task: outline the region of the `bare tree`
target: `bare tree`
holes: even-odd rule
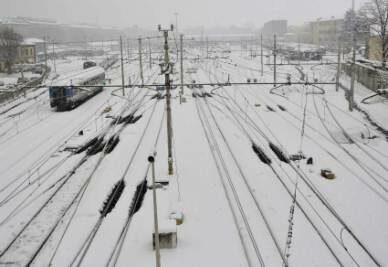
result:
[[[23,40],[23,37],[19,34],[15,32],[12,28],[8,27],[1,27],[0,30],[0,59],[4,60],[5,64],[5,68],[6,68],[8,73],[12,72],[11,71],[12,66],[17,56],[17,49],[20,45]]]
[[[340,37],[339,35],[341,41],[347,43],[345,44],[350,44],[353,42],[352,37],[352,33],[354,33],[357,40],[362,39],[365,35],[369,33],[369,26],[363,14],[362,15],[353,11],[354,10],[350,9],[345,13],[344,19],[340,33]]]
[[[381,45],[381,53],[382,57],[381,62],[383,68],[387,67],[386,66],[386,59],[388,55],[388,34],[387,30],[388,30],[387,26],[388,22],[388,0],[371,0],[364,4],[360,11],[361,16],[365,19],[371,30],[371,33],[375,33],[379,37]]]

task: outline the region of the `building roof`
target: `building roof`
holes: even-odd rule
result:
[[[22,44],[25,45],[33,45],[38,43],[42,43],[46,42],[42,39],[36,38],[26,38],[24,39]]]

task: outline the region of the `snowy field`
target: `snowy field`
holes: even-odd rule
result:
[[[160,250],[162,266],[176,267],[219,266],[388,266],[388,135],[388,103],[386,98],[377,97],[367,105],[360,101],[373,93],[360,85],[356,85],[355,98],[359,110],[349,112],[343,89],[336,90],[334,85],[291,85],[277,87],[251,84],[234,86],[197,86],[184,89],[184,101],[180,103],[178,88],[172,91],[173,164],[175,173],[168,176],[166,108],[163,96],[158,98],[152,88],[126,88],[124,97],[120,88],[106,87],[102,92],[71,111],[59,112],[51,109],[47,87],[28,93],[26,97],[0,105],[0,266],[152,266],[156,263],[151,239],[154,225],[152,191],[148,189],[138,213],[132,214],[136,188],[146,179],[151,185],[151,169],[147,157],[156,151],[155,172],[157,181],[169,181],[168,185],[157,189],[159,228],[177,231],[177,248]],[[273,68],[267,64],[261,76],[260,57],[253,59],[242,53],[232,53],[228,59],[194,59],[198,50],[187,52],[184,69],[196,70],[184,74],[185,82],[208,83],[244,82],[255,79],[259,82],[273,82]],[[310,81],[334,82],[336,71],[331,65],[317,66],[307,65],[302,68]],[[79,57],[57,61],[57,75],[50,75],[46,85],[73,71],[82,69],[82,61]],[[87,150],[76,153],[76,149],[95,139],[99,138],[107,144],[116,137],[119,141],[112,151],[107,152],[107,146],[93,154]],[[156,60],[151,66],[144,62],[144,82],[148,84],[165,82]],[[104,213],[104,202],[118,183],[126,183],[121,196],[111,211]],[[278,82],[285,82],[289,73],[293,82],[300,82],[300,72],[293,66],[278,66]],[[125,81],[140,84],[138,61],[125,62]],[[121,84],[120,64],[116,64],[105,73],[112,84]],[[321,169],[330,169],[335,175],[334,180],[321,177]],[[175,215],[183,214],[183,223],[176,226]],[[180,75],[179,71],[173,75],[174,83],[179,83]],[[348,87],[349,79],[343,75],[341,82]],[[131,116],[131,121],[120,122],[119,118]]]

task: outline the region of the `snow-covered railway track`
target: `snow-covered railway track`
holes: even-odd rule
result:
[[[223,158],[222,153],[218,145],[216,138],[209,122],[207,119],[202,106],[197,99],[196,104],[197,112],[207,139],[208,144],[214,161],[216,165],[220,180],[224,190],[225,197],[227,198],[228,204],[233,215],[234,222],[237,230],[239,234],[240,241],[242,245],[248,266],[256,266],[252,262],[244,236],[238,222],[239,220],[234,206],[236,205],[244,224],[251,244],[253,248],[257,263],[261,266],[265,266],[261,253],[258,247],[256,239],[253,233],[250,225],[245,211],[238,194],[233,183],[229,172],[226,164]],[[229,190],[231,190],[233,198],[236,203],[233,203]]]
[[[379,262],[373,254],[359,238],[355,234],[348,225],[337,212],[324,196],[318,189],[318,188],[313,185],[311,181],[307,176],[302,170],[296,169],[290,162],[290,168],[291,166],[294,173],[298,176],[317,198],[319,201],[329,212],[337,221],[350,235],[359,246],[361,250],[362,249],[372,262],[379,266]],[[249,117],[242,107],[237,104],[233,97],[229,95],[225,96],[232,101],[236,106],[241,114],[241,118],[247,118]],[[357,262],[348,251],[346,247],[342,244],[338,237],[336,237],[337,240],[353,262],[357,264]],[[328,247],[330,251],[332,251],[332,255],[336,258],[338,263],[342,265],[340,261],[332,250]],[[270,139],[262,132],[264,138],[270,143]],[[269,130],[268,126],[265,126],[272,135],[273,133]],[[316,232],[319,232],[318,228]],[[217,79],[216,73],[215,78]],[[225,90],[226,94],[228,92]],[[325,243],[324,239],[322,239]]]
[[[30,265],[44,247],[56,229],[63,219],[73,207],[74,203],[79,203],[91,180],[94,174],[97,170],[105,156],[105,152],[110,142],[106,142],[99,157],[86,153],[78,162],[75,167],[64,176],[58,179],[56,183],[48,189],[55,189],[47,199],[43,203],[40,207],[7,244],[0,254],[0,262],[13,262],[17,258],[17,262],[26,265]],[[111,135],[106,139],[108,140],[113,136],[120,133],[127,123],[121,124],[118,130],[113,130],[118,127],[119,120],[117,119],[114,124],[108,125],[107,129],[102,132],[103,136]],[[134,113],[142,106],[147,94],[144,94],[142,98],[132,108]],[[125,111],[131,106],[127,104],[122,110],[118,117],[122,117]],[[23,242],[33,242],[26,247],[20,245]],[[22,253],[24,257],[20,257],[20,248],[30,253]],[[49,228],[42,226],[47,224],[51,226]],[[74,176],[79,176],[77,180]],[[38,235],[38,229],[41,229]]]

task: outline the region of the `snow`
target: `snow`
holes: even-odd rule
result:
[[[23,44],[28,45],[33,45],[38,43],[42,43],[46,42],[42,39],[36,38],[27,38],[23,39]]]
[[[185,103],[179,104],[178,90],[173,90],[172,101],[173,154],[174,175],[167,175],[167,143],[164,100],[149,100],[156,93],[146,88],[131,88],[121,97],[121,89],[108,88],[70,112],[56,112],[50,108],[47,87],[28,92],[26,97],[0,105],[0,147],[0,252],[8,245],[44,203],[49,202],[0,259],[0,263],[9,262],[25,265],[56,224],[56,228],[32,263],[33,266],[69,266],[91,231],[99,222],[101,208],[116,183],[122,178],[125,182],[124,192],[112,211],[104,217],[82,262],[82,266],[105,266],[126,223],[136,186],[147,177],[149,187],[152,175],[146,158],[156,150],[155,173],[156,181],[169,181],[168,185],[156,189],[160,232],[177,232],[177,248],[160,250],[162,266],[249,266],[260,266],[254,245],[254,241],[266,266],[282,266],[282,257],[277,250],[277,244],[283,253],[287,239],[292,196],[298,183],[289,260],[290,266],[354,266],[371,266],[375,264],[350,233],[343,228],[344,222],[383,267],[388,264],[387,195],[388,181],[388,144],[385,136],[358,111],[349,112],[343,90],[335,91],[334,85],[324,85],[325,95],[314,95],[311,87],[295,85],[280,87],[276,95],[269,93],[272,86],[241,85],[220,87],[184,88]],[[247,78],[271,83],[273,70],[267,65],[261,77],[260,58],[252,60],[242,53],[232,53],[228,60],[185,60],[185,70],[196,69],[195,73],[184,73],[185,82],[227,82],[245,82]],[[141,208],[131,219],[116,266],[151,266],[155,264],[155,252],[152,245],[152,234],[154,230],[152,191],[148,190]],[[105,139],[118,133],[121,141],[110,154],[98,153],[80,164],[86,152],[74,155],[64,149],[81,145],[95,137],[105,135]],[[373,92],[358,84],[355,93],[356,102],[382,127],[388,128],[387,99],[379,96],[369,104],[362,104],[361,100]],[[46,85],[61,83],[68,77],[82,72],[82,58],[71,57],[57,61],[57,73],[50,75]],[[314,159],[314,165],[307,165],[306,160],[289,164],[279,161],[269,146],[269,142],[276,144],[289,156],[300,152]],[[336,74],[331,65],[302,68],[308,75],[322,81],[331,81]],[[134,124],[110,126],[114,117],[136,111],[129,105],[141,103],[136,113],[144,116]],[[144,63],[144,76],[148,84],[165,82],[156,63],[151,69]],[[125,79],[139,84],[138,62],[125,63]],[[292,66],[279,66],[278,81],[285,81],[289,72],[293,81],[299,81],[299,72]],[[271,166],[262,163],[251,148],[253,141],[273,160]],[[106,74],[113,84],[122,84],[118,61]],[[321,177],[320,171],[327,168],[331,169],[337,178],[330,180]],[[193,97],[192,92],[214,92],[210,98]],[[348,84],[348,77],[341,76],[341,83]],[[104,61],[104,57],[95,57],[96,62]],[[305,124],[303,139],[301,135],[303,120]],[[184,219],[182,224],[176,225],[176,219]],[[191,54],[199,54],[198,50],[192,48]],[[172,77],[179,82],[179,72]],[[220,45],[218,54],[226,48]],[[377,136],[373,139],[361,138],[367,136]],[[336,218],[335,213],[342,219],[342,223]]]
[[[52,86],[71,85],[69,84],[77,85],[81,85],[86,81],[91,78],[96,77],[104,73],[105,72],[103,68],[98,66],[94,66],[96,67],[91,67],[86,69],[82,71],[77,71],[79,70],[69,73],[68,73],[64,76],[62,76],[58,79],[55,82]]]

